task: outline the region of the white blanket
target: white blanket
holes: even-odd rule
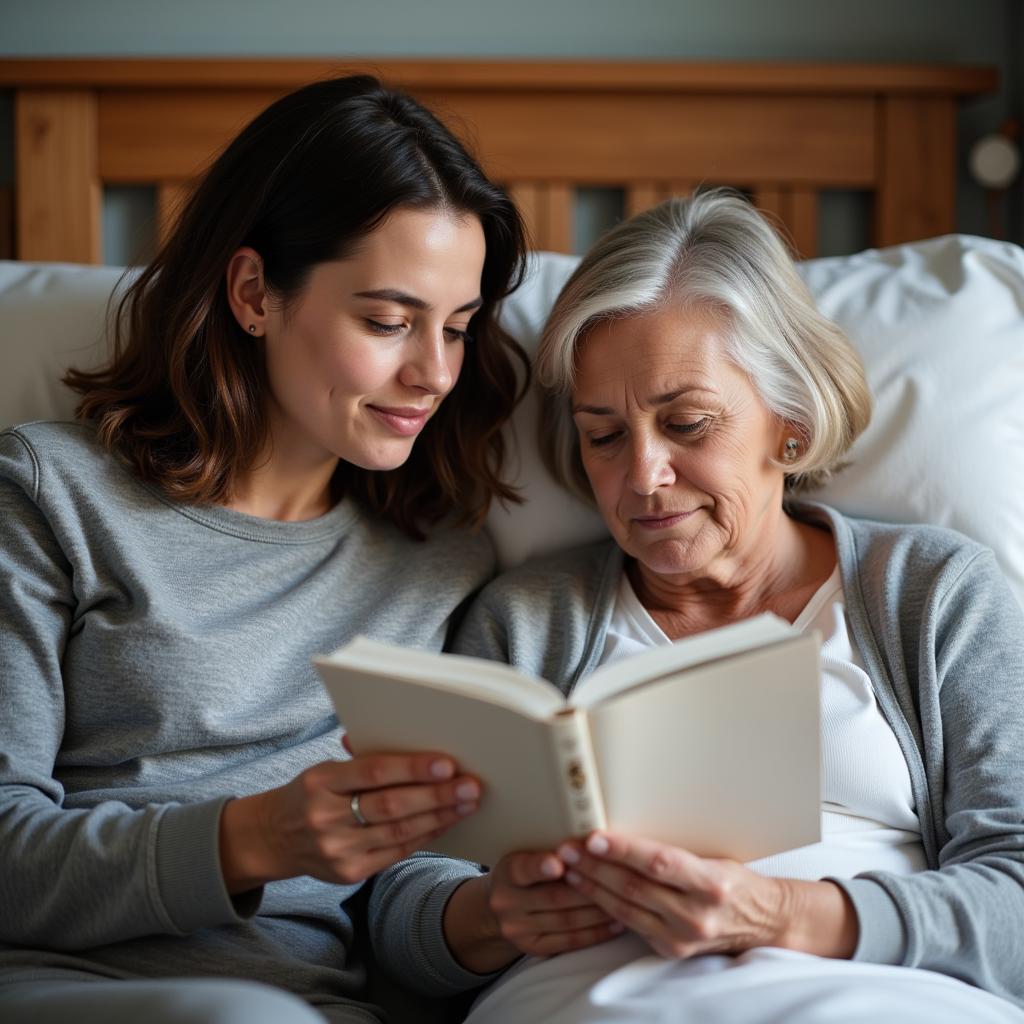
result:
[[[737,957],[706,956],[687,961],[669,961],[655,955],[636,936],[628,935],[592,948],[547,959],[525,958],[478,998],[465,1024],[627,1024],[855,1024],[883,1024],[890,1021],[914,1024],[1024,1024],[1024,1013],[1008,1002],[952,978],[925,970],[829,959],[773,948],[755,949]]]

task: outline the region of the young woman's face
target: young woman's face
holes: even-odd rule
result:
[[[350,258],[316,265],[301,295],[284,311],[268,306],[265,327],[267,370],[271,396],[270,417],[274,449],[314,464],[336,457],[368,470],[389,470],[404,464],[418,435],[454,385],[462,365],[468,323],[481,302],[480,285],[485,253],[484,233],[478,218],[441,211],[399,208],[361,242]]]

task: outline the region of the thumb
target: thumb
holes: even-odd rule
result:
[[[513,885],[526,887],[556,880],[564,875],[565,867],[557,856],[549,852],[524,852],[509,855],[506,859],[508,876]]]

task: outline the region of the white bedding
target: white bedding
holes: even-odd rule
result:
[[[1024,1023],[1024,1013],[1006,1001],[947,976],[929,971],[822,958],[780,949],[756,949],[737,957],[706,956],[686,961],[670,961],[654,955],[639,938],[626,935],[596,947],[543,960],[525,958],[478,998],[465,1024],[701,1024],[1015,1024]]]

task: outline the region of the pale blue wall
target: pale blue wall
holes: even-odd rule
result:
[[[620,56],[987,61],[1002,47],[1007,0],[613,0],[258,0],[0,0],[0,52],[10,55],[318,54]]]
[[[967,178],[966,151],[972,141],[1024,107],[1020,65],[1024,42],[1019,0],[603,0],[239,0],[0,0],[0,60],[5,56],[156,56],[227,55],[591,57],[944,62],[995,65],[1005,81],[999,95],[964,104],[959,120],[961,142],[958,229],[982,234],[989,233],[984,193]],[[836,196],[824,205],[823,243],[825,250],[846,251],[861,244],[866,206],[855,196]],[[148,198],[121,189],[104,204],[108,233],[131,238],[149,211]],[[0,102],[0,181],[11,176],[10,101]],[[1019,182],[1008,217],[1017,241],[1024,239]],[[119,263],[132,246],[116,242],[106,256]]]

